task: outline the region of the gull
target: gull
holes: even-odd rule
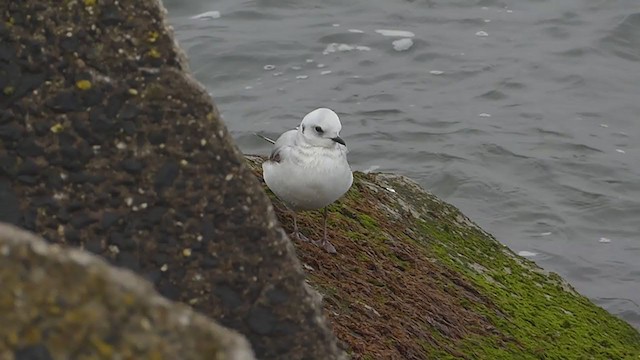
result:
[[[352,185],[353,175],[347,160],[347,148],[345,142],[339,135],[342,125],[336,113],[328,108],[319,108],[305,115],[298,128],[285,132],[275,141],[259,135],[262,138],[274,144],[270,157],[262,165],[265,183],[286,206],[292,211],[294,220],[294,237],[301,241],[309,241],[298,229],[296,212],[323,208],[323,237],[319,245],[329,253],[336,253],[336,249],[327,239],[327,207],[345,194]]]

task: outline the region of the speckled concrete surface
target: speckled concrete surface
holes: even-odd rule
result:
[[[339,358],[334,336],[327,329],[317,303],[303,284],[304,278],[290,243],[277,224],[269,201],[237,151],[207,93],[189,76],[185,60],[164,23],[163,9],[157,1],[53,1],[31,0],[19,2],[0,0],[2,15],[0,27],[0,200],[3,204],[0,220],[35,232],[50,242],[81,247],[144,276],[166,297],[186,303],[223,324],[244,333],[260,358]]]
[[[209,319],[194,312],[185,305],[169,302],[156,293],[150,284],[131,272],[114,268],[101,259],[86,252],[47,244],[26,231],[0,223],[0,281],[6,291],[0,292],[0,359],[222,359],[249,360],[254,359],[248,342],[241,335],[217,325]]]

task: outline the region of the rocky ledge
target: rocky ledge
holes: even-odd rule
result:
[[[59,359],[205,359],[254,360],[249,344],[243,336],[217,325],[207,318],[192,311],[188,306],[169,302],[156,293],[150,283],[125,270],[116,269],[100,259],[85,252],[48,244],[25,231],[0,223],[0,282],[4,290],[0,292],[0,359],[36,360]]]
[[[330,207],[329,234],[339,254],[331,255],[310,243],[296,243],[298,256],[303,263],[309,283],[323,295],[324,310],[344,348],[356,359],[636,359],[640,354],[640,334],[628,324],[613,316],[578,293],[556,274],[546,272],[527,259],[518,256],[472,222],[454,207],[440,200],[406,177],[387,174],[365,174],[356,172],[353,186],[343,199]],[[322,236],[321,212],[308,212],[298,215],[298,225],[307,236],[318,239]],[[266,186],[279,218],[288,231],[292,231],[292,216]],[[257,178],[261,178],[261,157],[247,156]]]

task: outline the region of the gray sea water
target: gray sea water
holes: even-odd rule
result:
[[[164,0],[180,44],[189,56],[194,75],[211,91],[228,127],[244,152],[268,154],[269,146],[252,135],[255,131],[274,136],[297,125],[304,114],[320,106],[333,108],[341,117],[353,167],[358,170],[374,169],[407,175],[457,207],[508,246],[567,279],[575,288],[602,306],[640,329],[640,62],[640,3],[636,0],[531,0],[509,1],[487,0],[388,0],[314,1],[308,0],[198,1]],[[404,34],[379,33],[375,30],[402,30]]]

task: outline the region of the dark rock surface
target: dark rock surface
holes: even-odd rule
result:
[[[235,332],[217,325],[211,320],[193,311],[183,304],[169,302],[153,290],[151,285],[129,271],[113,268],[97,257],[75,249],[66,249],[56,245],[49,245],[28,232],[0,223],[0,280],[4,290],[0,294],[0,358],[22,360],[71,359],[87,358],[100,359],[217,359],[254,360],[248,341]]]
[[[190,76],[185,60],[164,23],[163,7],[156,1],[110,0],[49,1],[39,0],[12,1],[0,0],[3,18],[0,27],[0,218],[41,235],[49,242],[85,248],[119,266],[130,268],[152,281],[160,293],[171,299],[183,302],[247,336],[260,359],[335,358],[340,356],[333,336],[326,327],[318,305],[304,283],[304,277],[290,243],[278,225],[270,203],[232,141],[207,93]],[[281,293],[276,299],[268,294]]]

